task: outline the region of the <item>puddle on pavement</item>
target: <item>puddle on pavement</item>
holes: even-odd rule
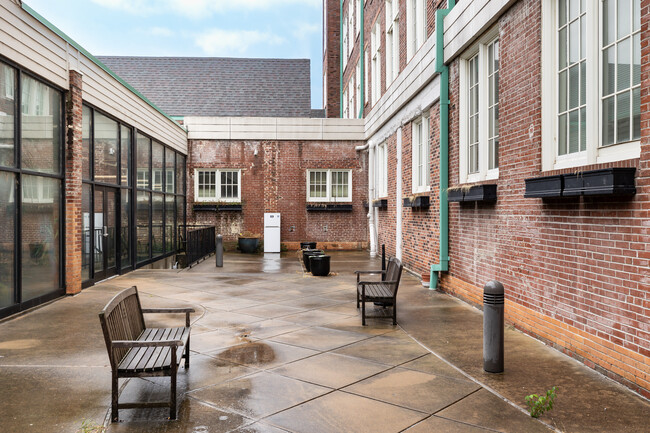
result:
[[[268,345],[261,342],[250,342],[245,344],[229,348],[219,354],[219,357],[236,363],[249,365],[254,364],[264,364],[272,362],[275,358],[275,351]]]
[[[32,339],[19,339],[17,340],[13,340],[2,342],[0,342],[0,349],[16,350],[29,349],[37,346],[40,344],[40,340]]]

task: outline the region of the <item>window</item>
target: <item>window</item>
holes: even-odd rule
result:
[[[361,0],[356,0],[356,34],[358,35],[360,32],[361,25],[361,21],[362,7]]]
[[[348,56],[347,57],[348,49],[348,23],[347,14],[344,14],[342,22],[342,46],[341,53],[343,70],[345,70],[347,64]]]
[[[343,93],[341,102],[343,107],[342,118],[347,119],[345,118],[349,118],[349,114],[348,93],[346,88]]]
[[[640,0],[588,2],[577,0],[556,0],[543,5],[543,46],[542,53],[543,77],[542,86],[543,104],[542,111],[543,169],[547,170],[635,158],[640,156],[640,57],[641,53],[640,32]]]
[[[307,185],[308,193],[307,200],[311,202],[349,202],[352,200],[351,183],[351,170],[307,170]]]
[[[348,38],[347,55],[348,59],[352,52],[354,45],[355,40],[354,23],[354,13],[353,6],[352,2],[349,3],[348,20]]]
[[[59,195],[54,191],[55,185],[53,185],[51,179],[37,176],[23,176],[22,181],[23,183],[22,187],[23,199],[23,203],[53,203],[55,196]]]
[[[355,112],[354,89],[354,77],[352,77],[349,82],[347,91],[348,99],[347,104],[348,102],[348,118],[355,118]]]
[[[460,87],[460,150],[459,154],[460,182],[474,182],[482,180],[498,178],[499,126],[499,40],[493,37],[498,33],[498,29],[493,29],[463,56],[460,65],[461,82]]]
[[[383,198],[388,196],[387,185],[387,177],[388,173],[387,160],[387,141],[377,146],[376,163],[376,197]]]
[[[362,117],[361,113],[363,104],[361,102],[361,72],[360,70],[361,62],[359,61],[356,66],[355,77],[356,88],[355,97],[355,110],[352,117],[357,118]]]
[[[218,201],[231,202],[237,202],[241,200],[240,189],[240,170],[224,169],[197,169],[195,172],[195,201],[200,202]]]
[[[13,69],[3,64],[0,64],[0,76],[3,76],[4,80],[3,86],[4,90],[2,97],[6,99],[12,100],[14,99],[15,79],[15,74]]]
[[[426,39],[426,25],[427,21],[426,14],[426,4],[425,0],[407,0],[407,58],[410,60],[424,42]]]
[[[374,27],[371,36],[372,63],[371,76],[372,87],[371,104],[375,103],[379,100],[381,92],[380,80],[381,76],[380,69],[381,62],[380,55],[380,39],[381,33],[380,24],[378,21]]]
[[[399,31],[398,24],[399,0],[386,0],[386,83],[386,89],[392,83],[399,73]]]
[[[369,101],[369,89],[368,85],[369,79],[368,80],[369,62],[369,54],[368,49],[365,50],[364,61],[365,61],[364,66],[364,104],[367,104]]]
[[[412,190],[414,193],[421,192],[429,191],[429,117],[422,117],[412,122],[412,173],[413,177],[412,184]]]

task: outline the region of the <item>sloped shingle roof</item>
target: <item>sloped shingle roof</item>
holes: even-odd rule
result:
[[[99,60],[130,84],[166,113],[173,116],[196,116],[311,117],[310,85],[310,59],[278,59],[142,57],[99,56]]]

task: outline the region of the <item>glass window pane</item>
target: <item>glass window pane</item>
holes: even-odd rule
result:
[[[615,54],[615,46],[613,46],[603,51],[603,91],[604,95],[609,95],[615,92],[615,69],[616,65]]]
[[[580,111],[580,151],[585,151],[586,149],[586,108],[581,108]]]
[[[569,20],[572,20],[579,16],[580,10],[580,0],[569,0]]]
[[[616,37],[615,34],[616,0],[603,0],[603,42],[603,46],[606,46],[615,41]]]
[[[174,177],[175,171],[175,152],[167,147],[165,153],[165,191],[169,193],[174,193],[175,189],[175,181]]]
[[[131,143],[132,139],[131,134],[131,129],[127,127],[122,125],[121,128],[121,184],[127,186],[131,185],[129,176],[131,159],[130,157],[131,151]]]
[[[558,130],[558,154],[563,155],[567,154],[567,116],[568,115],[564,114],[559,117]]]
[[[121,205],[120,228],[120,247],[121,251],[120,255],[121,259],[121,267],[124,268],[131,265],[130,232],[130,220],[131,210],[130,191],[126,189],[121,189]]]
[[[163,252],[164,239],[163,238],[163,217],[164,195],[153,193],[152,214],[152,236],[151,240],[152,248],[152,257],[160,256]]]
[[[52,292],[60,288],[59,272],[60,268],[60,238],[59,227],[61,214],[60,209],[60,191],[61,181],[57,179],[23,175],[21,180],[26,180],[25,185],[36,186],[35,191],[30,191],[29,198],[23,199],[21,220],[22,224],[21,234],[22,238],[22,300],[26,301]]]
[[[98,182],[116,184],[118,178],[117,174],[118,142],[118,124],[113,120],[95,111],[94,116],[94,179]]]
[[[136,245],[138,262],[139,262],[149,259],[150,255],[149,223],[150,209],[150,193],[142,191],[138,191],[137,196],[137,211],[136,215],[137,235]]]
[[[177,153],[176,156],[176,194],[185,194],[185,182],[184,184],[185,176],[185,156]]]
[[[175,241],[176,249],[179,250],[183,249],[182,240],[179,233],[181,233],[182,226],[184,225],[185,217],[184,213],[185,211],[185,196],[176,196],[176,224],[175,229],[176,237]]]
[[[567,31],[566,27],[559,30],[558,51],[558,65],[559,69],[564,69],[567,65],[567,50],[568,46],[567,35]]]
[[[15,91],[16,85],[15,70],[7,65],[0,63],[0,165],[12,167],[15,166],[14,156],[15,142],[15,114],[16,110]]]
[[[163,191],[163,165],[164,147],[159,143],[154,141],[152,145],[152,162],[153,184],[152,189],[155,191]]]
[[[579,110],[575,110],[569,113],[569,153],[574,153],[579,151]]]
[[[631,103],[630,92],[625,92],[617,95],[617,105],[616,109],[617,117],[617,142],[624,142],[630,140],[631,126],[631,118],[630,105]]]
[[[90,108],[86,106],[83,106],[82,111],[82,179],[91,180],[90,169],[90,162],[92,121],[92,112]]]
[[[558,4],[559,20],[559,26],[563,26],[567,21],[567,3],[566,5],[567,0],[559,0]]]
[[[585,105],[586,103],[586,62],[582,61],[580,65],[580,105]]]
[[[579,65],[575,65],[569,69],[569,110],[577,107],[579,103],[580,90],[579,81]]]
[[[63,152],[61,141],[62,122],[61,117],[61,93],[48,86],[31,78],[26,75],[22,75],[21,84],[21,163],[23,168],[46,173],[61,174],[61,160]]]
[[[632,84],[634,86],[640,84],[641,59],[641,53],[640,34],[633,35],[633,59],[632,66],[633,70],[632,73],[633,77]]]
[[[640,131],[640,88],[633,89],[633,103],[632,108],[633,112],[632,123],[632,139],[635,140],[639,139],[641,134]]]
[[[575,21],[569,25],[569,65],[572,65],[580,60],[580,25],[579,21]]]
[[[630,68],[632,63],[631,54],[631,38],[627,38],[617,44],[617,91],[621,91],[630,87],[631,79],[631,72]]]
[[[611,96],[603,101],[602,109],[603,111],[602,117],[603,119],[603,145],[609,145],[614,143],[615,131],[615,112],[614,101],[615,97]]]
[[[91,213],[91,185],[87,184],[83,184],[82,191],[82,240],[81,263],[82,281],[87,281],[90,277],[90,269],[92,245],[91,238],[92,240]]]
[[[565,112],[567,109],[567,71],[562,71],[559,75],[559,87],[558,96],[559,112]]]
[[[165,251],[169,252],[173,251],[174,227],[175,215],[174,217],[175,205],[174,195],[166,195],[165,198]]]
[[[151,140],[143,135],[138,134],[137,139],[137,180],[137,188],[150,189],[150,154],[151,150],[150,148]]]
[[[631,16],[631,0],[617,0],[617,36],[619,39],[631,33],[631,24],[630,20]]]
[[[640,19],[641,15],[640,8],[640,0],[633,0],[633,31],[636,31],[640,29]]]
[[[15,280],[14,273],[15,221],[15,175],[12,173],[0,172],[0,221],[2,221],[3,228],[0,232],[0,309],[15,304],[14,293]]]

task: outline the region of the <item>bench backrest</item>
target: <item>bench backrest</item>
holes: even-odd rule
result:
[[[111,342],[118,340],[136,340],[145,329],[145,325],[138,293],[137,289],[134,285],[133,287],[126,289],[116,295],[99,314],[99,316],[112,367],[116,367],[128,351],[126,348],[122,349],[111,350]]]
[[[396,296],[399,285],[399,282],[401,277],[402,269],[403,267],[400,260],[396,258],[391,258],[389,261],[386,273],[385,281],[390,282],[395,282],[393,286],[393,292]]]

